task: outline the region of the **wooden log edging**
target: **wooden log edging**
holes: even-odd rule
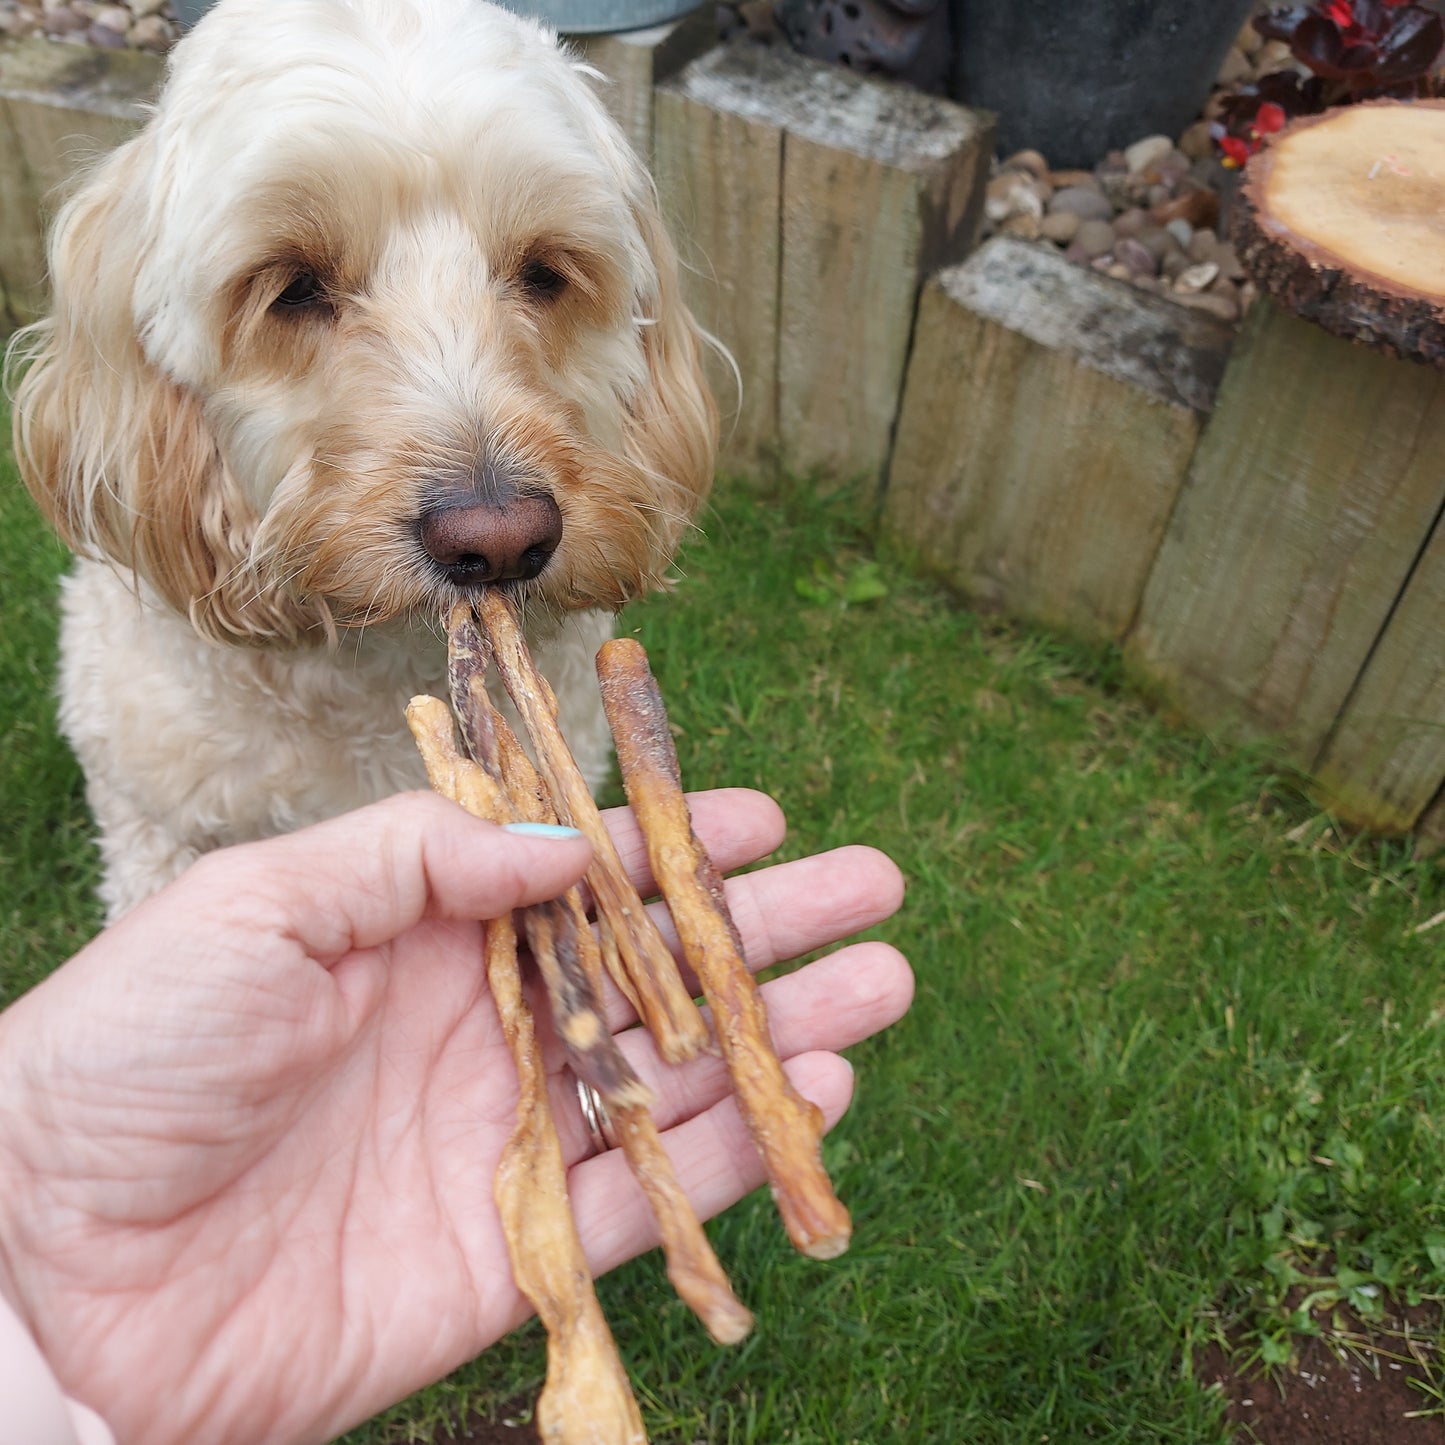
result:
[[[883,526],[894,544],[975,603],[1097,641],[1118,641],[1129,627],[1225,365],[1234,330],[1221,321],[1069,262],[1053,247],[1001,236],[988,242],[969,260],[933,276],[920,307],[884,504]]]
[[[1400,675],[1411,663],[1437,678],[1445,661],[1441,632],[1413,624],[1419,606],[1399,607],[1445,502],[1445,376],[1337,338],[1261,299],[1251,312],[1153,570],[1127,650],[1129,661],[1186,719],[1233,736],[1276,739],[1289,762],[1311,777],[1323,765],[1321,796],[1351,821],[1388,831],[1411,826],[1445,776],[1445,753],[1437,753],[1433,780],[1411,784],[1412,804],[1404,809],[1368,786],[1355,795],[1340,789],[1345,756],[1382,781],[1401,768],[1384,736],[1445,727],[1445,713],[1407,723],[1394,709],[1401,703],[1445,702],[1432,686],[1412,690]],[[1363,718],[1376,719],[1372,742],[1358,732]]]
[[[159,57],[134,50],[108,51],[31,38],[0,44],[0,322],[4,331],[35,319],[44,311],[46,291],[45,235],[49,221],[80,169],[134,133],[145,120],[146,105],[154,98],[164,67]]]
[[[793,469],[875,475],[892,456],[883,525],[927,566],[979,601],[1086,637],[1123,639],[1134,677],[1197,727],[1277,740],[1341,818],[1379,832],[1415,830],[1422,848],[1445,844],[1445,631],[1435,625],[1445,598],[1445,482],[1431,468],[1445,449],[1445,377],[1353,347],[1267,305],[1257,307],[1216,391],[1224,328],[1014,240],[991,242],[966,266],[937,267],[973,245],[989,144],[989,119],[871,82],[766,49],[692,56],[693,39],[662,26],[657,36],[594,42],[588,57],[616,81],[609,95],[639,149],[653,146],[673,221],[712,257],[695,275],[697,307],[728,342],[750,387],[726,457],[735,467],[781,457]],[[44,306],[43,227],[78,164],[130,135],[141,122],[163,69],[156,57],[31,41],[0,44],[0,324],[21,324]]]
[[[887,462],[900,397],[917,295],[931,271],[968,253],[976,240],[992,142],[992,117],[898,85],[801,58],[787,49],[739,42],[712,50],[657,88],[655,118],[656,172],[673,231],[689,238],[687,298],[705,327],[724,343],[736,365],[714,357],[710,376],[725,413],[723,465],[746,469],[779,461],[791,470],[878,481]]]
[[[1445,518],[1438,517],[1429,538],[1311,770],[1321,790],[1342,817],[1373,832],[1402,833],[1422,827],[1445,787],[1445,668],[1441,642],[1442,620],[1445,616]],[[1439,827],[1445,830],[1445,801],[1440,801]]]

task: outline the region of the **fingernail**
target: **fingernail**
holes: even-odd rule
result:
[[[582,837],[581,832],[575,828],[559,825],[530,822],[517,822],[503,825],[503,831],[518,835],[558,839],[568,839]]]

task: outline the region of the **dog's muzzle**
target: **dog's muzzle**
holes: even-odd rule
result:
[[[503,581],[530,580],[541,573],[561,543],[564,521],[555,500],[546,493],[517,493],[506,497],[484,498],[470,492],[441,501],[425,509],[419,520],[420,546],[452,585],[474,588]]]

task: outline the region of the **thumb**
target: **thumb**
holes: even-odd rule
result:
[[[591,848],[580,834],[550,836],[511,832],[479,820],[434,793],[402,794],[290,835],[217,852],[200,859],[166,894],[185,892],[215,919],[222,898],[239,904],[247,928],[293,937],[317,960],[328,964],[353,948],[374,946],[392,940],[428,915],[467,920],[494,918],[527,904],[555,897],[581,878],[591,861]]]

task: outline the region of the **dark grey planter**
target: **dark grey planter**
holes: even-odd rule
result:
[[[593,34],[631,31],[675,20],[699,7],[699,0],[497,0],[516,13],[533,17],[566,34]]]
[[[539,19],[565,33],[576,34],[619,32],[643,28],[675,19],[698,7],[699,0],[499,0],[510,10]],[[187,28],[196,23],[215,0],[171,0],[177,20]]]
[[[1199,114],[1232,41],[1255,7],[1254,0],[950,0],[955,66],[951,89],[956,100],[997,112],[999,146],[1004,155],[1028,146],[1040,150],[1055,167],[1086,166],[1148,134],[1179,135]]]

